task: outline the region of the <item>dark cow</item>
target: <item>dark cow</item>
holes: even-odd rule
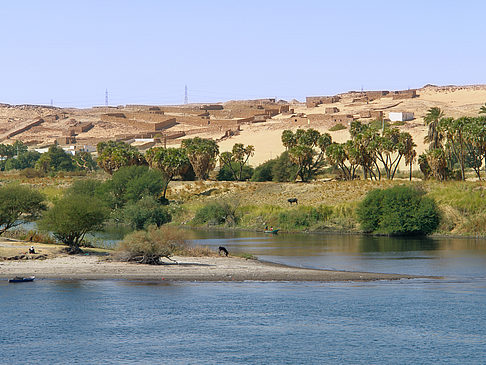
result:
[[[294,203],[298,204],[298,199],[296,198],[291,198],[289,199],[288,200],[288,201],[290,204],[291,205]]]
[[[219,248],[219,255],[223,254],[222,253],[226,256],[228,256],[229,252],[228,251],[225,247],[221,246]]]

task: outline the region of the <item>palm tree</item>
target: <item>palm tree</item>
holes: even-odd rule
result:
[[[486,114],[486,102],[485,105],[481,106],[479,113],[480,114]]]
[[[442,110],[438,107],[433,107],[428,110],[426,116],[425,114],[424,120],[425,124],[429,127],[428,131],[428,135],[425,137],[424,142],[429,143],[429,148],[430,150],[442,147],[441,146],[441,141],[442,137],[439,131],[439,122],[441,118],[442,118],[444,114]]]

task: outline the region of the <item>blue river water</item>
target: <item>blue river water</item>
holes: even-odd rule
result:
[[[224,245],[232,252],[242,251],[254,253],[262,259],[307,267],[439,275],[445,277],[439,280],[423,279],[361,283],[258,282],[222,283],[103,281],[38,280],[32,283],[10,284],[0,281],[0,364],[314,364],[417,364],[436,363],[459,364],[486,364],[486,241],[455,239],[413,240],[325,235],[293,235],[263,236],[252,233],[193,232],[194,243],[212,246]]]

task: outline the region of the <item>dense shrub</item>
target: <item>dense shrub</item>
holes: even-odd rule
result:
[[[296,177],[298,169],[298,166],[290,160],[289,155],[287,151],[285,151],[277,158],[272,170],[273,181],[280,182],[285,182],[294,181]]]
[[[220,169],[217,176],[217,180],[220,181],[233,181],[235,180],[234,173],[233,173],[228,165],[223,165]],[[242,177],[242,181],[243,181],[251,179],[254,171],[252,167],[245,165],[243,166]],[[235,171],[239,171],[239,166],[236,162],[231,162],[232,167],[234,172]]]
[[[121,212],[121,218],[123,222],[129,225],[134,229],[140,230],[152,225],[159,227],[166,223],[170,222],[172,219],[171,215],[167,206],[162,205],[152,197],[148,196],[136,202],[128,203]]]
[[[197,224],[220,225],[220,224],[233,225],[237,223],[238,219],[236,212],[237,208],[237,204],[232,204],[228,202],[224,201],[214,201],[216,202],[211,202],[198,209],[192,222],[192,223]]]
[[[424,196],[424,192],[405,186],[397,186],[389,189],[379,189],[369,192],[358,207],[357,212],[358,219],[364,231],[378,234],[401,235],[426,235],[435,231],[439,224],[439,213],[434,200]]]
[[[161,172],[157,170],[152,170],[145,166],[130,166],[126,167],[122,167],[113,174],[112,178],[104,183],[102,189],[104,198],[112,208],[119,208],[130,202],[135,202],[146,196],[151,196],[158,200],[163,193],[164,179]]]
[[[255,168],[251,181],[261,182],[266,181],[272,181],[273,179],[273,169],[277,161],[276,159],[272,159],[267,161]]]

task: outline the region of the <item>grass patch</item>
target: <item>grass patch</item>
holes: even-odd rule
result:
[[[329,131],[334,132],[332,131],[337,131],[347,129],[347,127],[340,123],[339,123],[329,128]]]

